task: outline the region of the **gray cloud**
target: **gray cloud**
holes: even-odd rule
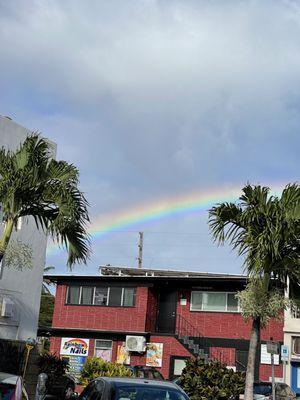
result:
[[[255,182],[292,181],[298,179],[300,55],[300,9],[297,2],[280,0],[219,1],[147,0],[73,1],[15,0],[10,2],[0,1],[0,46],[1,54],[0,73],[2,114],[8,114],[31,129],[39,129],[58,143],[59,156],[79,165],[82,175],[82,185],[92,205],[92,215],[130,207],[144,201],[153,201],[160,197],[228,183],[241,185],[248,180]],[[168,230],[169,225],[178,231],[194,230],[197,224],[183,218],[175,221],[161,222],[159,229]],[[181,252],[170,249],[171,257],[178,258]],[[207,228],[201,219],[199,229],[206,234]],[[102,262],[96,249],[95,260]]]

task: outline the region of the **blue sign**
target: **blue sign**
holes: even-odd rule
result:
[[[282,345],[281,348],[281,360],[284,361],[288,361],[289,357],[289,347],[286,345]]]

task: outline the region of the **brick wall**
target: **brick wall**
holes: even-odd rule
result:
[[[146,331],[149,332],[154,332],[156,328],[157,307],[158,305],[158,293],[151,288],[149,288],[148,293],[147,311],[146,322]]]
[[[183,306],[178,302],[177,307],[177,315],[180,315],[198,330],[203,336],[208,337],[224,338],[245,339],[249,340],[251,331],[251,322],[245,323],[241,314],[240,313],[220,312],[214,312],[190,311],[190,292],[185,292],[187,299],[187,305]],[[272,320],[265,329],[262,329],[261,334],[261,340],[269,340],[272,336],[274,341],[283,341],[283,321]]]
[[[146,325],[148,291],[148,287],[138,287],[136,295],[136,303],[134,307],[118,307],[96,306],[66,305],[65,302],[67,289],[67,285],[58,285],[57,288],[54,312],[53,317],[52,327],[59,328],[73,328],[101,330],[121,331],[144,332]]]

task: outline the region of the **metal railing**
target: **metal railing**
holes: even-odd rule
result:
[[[292,306],[291,309],[291,314],[292,318],[295,318],[300,319],[300,307],[296,306]]]

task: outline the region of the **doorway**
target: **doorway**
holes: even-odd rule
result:
[[[169,333],[174,334],[176,327],[176,318],[177,296],[177,291],[164,291],[163,288],[159,295],[157,316],[156,331],[159,333]]]

